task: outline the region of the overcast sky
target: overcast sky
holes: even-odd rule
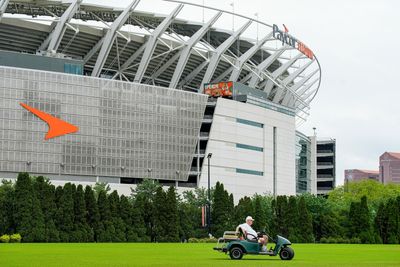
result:
[[[400,151],[400,111],[399,107],[400,97],[398,76],[400,58],[398,50],[400,46],[400,1],[392,0],[342,0],[328,1],[306,0],[234,0],[235,12],[252,17],[257,12],[260,20],[270,24],[285,24],[289,29],[290,33],[300,39],[314,51],[322,65],[322,83],[318,94],[312,103],[310,118],[298,129],[311,136],[313,127],[317,127],[317,136],[335,138],[337,143],[337,183],[342,185],[344,177],[344,169],[352,168],[367,169],[378,169],[380,155],[386,151]],[[142,0],[137,9],[159,13],[167,13],[177,5],[159,0]],[[187,0],[193,3],[202,4],[232,11],[231,0]],[[203,19],[202,10],[185,8],[178,17],[199,21]],[[127,6],[131,1],[127,0],[85,0],[88,2],[117,7]],[[226,16],[219,20],[218,25],[230,29],[242,25],[240,20],[232,21],[232,17]],[[246,33],[256,39],[255,25]],[[214,14],[206,11],[205,20]],[[263,29],[258,29],[261,37]]]

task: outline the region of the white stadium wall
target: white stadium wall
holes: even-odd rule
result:
[[[214,186],[217,181],[222,182],[227,190],[234,195],[235,201],[244,196],[250,196],[255,193],[262,194],[267,193],[281,195],[294,195],[296,191],[295,166],[295,117],[250,104],[219,98],[217,103],[207,147],[206,154],[212,153],[210,168],[211,186]],[[199,183],[199,187],[207,187],[208,180],[208,164],[205,158]],[[276,192],[274,192],[274,127],[276,127]]]

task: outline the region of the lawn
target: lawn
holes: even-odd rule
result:
[[[239,261],[230,260],[229,256],[212,250],[213,244],[166,244],[134,243],[98,243],[72,244],[59,243],[55,244],[0,244],[0,266],[104,266],[232,266],[341,266],[400,266],[400,245],[362,245],[340,244],[294,244],[295,256],[292,261],[281,261],[279,257],[245,255],[243,259]]]

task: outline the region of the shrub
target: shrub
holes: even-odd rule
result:
[[[5,234],[1,236],[0,237],[0,242],[3,243],[9,243],[10,239],[10,236]]]
[[[320,239],[320,243],[328,243],[328,242],[327,238],[323,237]]]
[[[350,243],[355,244],[361,244],[361,242],[360,238],[354,237],[350,239]]]
[[[333,237],[328,237],[327,239],[327,243],[333,244],[331,243],[337,243],[337,239]]]
[[[20,243],[22,238],[20,234],[16,233],[18,234],[14,234],[10,236],[10,243]]]
[[[336,243],[343,244],[350,243],[350,240],[346,238],[339,237],[336,239]]]

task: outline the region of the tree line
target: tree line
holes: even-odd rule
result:
[[[145,180],[135,188],[130,196],[119,195],[105,184],[97,184],[92,187],[67,183],[63,186],[54,186],[44,176],[33,177],[26,173],[20,173],[15,183],[4,181],[0,187],[0,235],[19,233],[22,237],[22,242],[182,242],[192,238],[208,238],[207,228],[202,225],[202,208],[207,205],[207,189],[197,188],[179,195],[173,186],[165,190],[156,180]],[[387,186],[379,185],[372,181],[365,181],[339,187],[327,197],[305,194],[297,196],[283,196],[257,195],[242,198],[235,204],[233,197],[219,181],[211,191],[211,230],[214,237],[221,237],[224,231],[235,229],[237,225],[243,223],[246,216],[250,215],[255,219],[253,228],[267,233],[271,236],[281,235],[294,242],[324,242],[328,240],[361,243],[400,243],[400,186],[391,185]],[[380,197],[375,196],[378,189]]]

